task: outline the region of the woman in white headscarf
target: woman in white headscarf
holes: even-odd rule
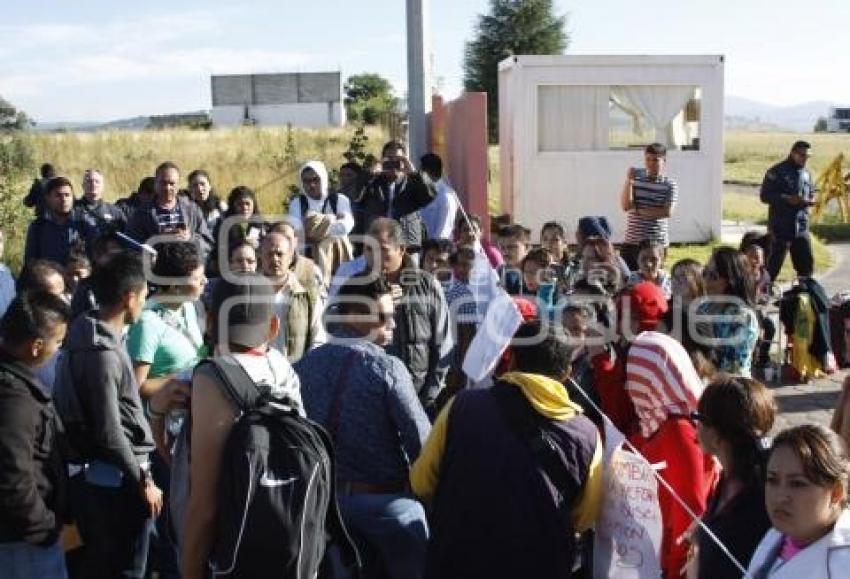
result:
[[[325,279],[330,279],[340,263],[352,258],[352,249],[347,237],[355,225],[350,202],[347,196],[336,192],[329,192],[327,171],[324,164],[318,161],[309,161],[300,170],[301,193],[290,200],[289,217],[294,227],[303,237],[305,245],[305,255],[314,259],[322,270]]]
[[[701,516],[706,509],[709,496],[718,478],[718,469],[713,458],[703,453],[698,440],[697,429],[692,419],[704,386],[684,347],[672,337],[656,332],[643,332],[634,341],[628,352],[626,390],[632,401],[638,418],[640,433],[631,439],[641,453],[697,516]],[[687,560],[689,544],[680,540],[694,521],[665,487],[659,485],[659,502],[662,518],[661,566],[666,578],[680,577]]]

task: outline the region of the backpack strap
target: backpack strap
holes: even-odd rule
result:
[[[337,215],[338,199],[338,192],[330,192],[326,198],[322,206],[322,213],[326,213],[327,208],[330,207],[332,214]],[[308,203],[306,195],[302,193],[299,196],[299,200],[301,212],[302,220],[308,211]]]
[[[338,192],[330,192],[327,197],[323,206],[323,213],[329,205],[334,216],[338,215],[337,214],[338,200]]]
[[[572,514],[572,503],[579,489],[574,483],[568,473],[562,457],[558,450],[558,444],[554,437],[543,427],[543,419],[533,408],[523,393],[516,387],[503,383],[497,383],[491,390],[495,397],[501,414],[507,425],[531,452],[533,459],[561,496],[562,500],[558,506],[558,513],[568,532],[573,533]]]
[[[270,396],[269,388],[263,388],[255,382],[233,355],[229,354],[205,361],[201,364],[210,363],[221,381],[223,387],[228,396],[243,413],[261,406]]]
[[[298,198],[300,206],[302,223],[308,211],[308,202],[305,194],[301,193]]]

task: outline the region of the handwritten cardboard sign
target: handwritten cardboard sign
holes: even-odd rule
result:
[[[594,555],[594,579],[657,579],[662,577],[659,558],[662,534],[661,514],[658,499],[658,485],[651,465],[642,457],[623,450],[617,442],[607,453],[605,469],[605,494],[601,512],[596,529],[596,541]]]

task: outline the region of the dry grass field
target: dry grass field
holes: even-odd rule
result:
[[[148,131],[109,131],[93,133],[35,133],[31,135],[38,163],[49,161],[57,167],[60,173],[69,177],[79,188],[84,170],[89,167],[100,169],[105,176],[106,198],[113,201],[134,192],[143,177],[152,175],[157,164],[165,160],[171,160],[181,167],[183,178],[194,169],[206,169],[211,176],[214,188],[224,198],[235,185],[246,185],[257,192],[260,206],[265,213],[279,213],[289,195],[289,186],[296,183],[296,172],[303,162],[313,159],[323,160],[330,168],[338,168],[345,160],[342,155],[348,148],[354,128],[319,130],[292,129],[290,139],[286,128],[238,128],[207,131],[180,129]],[[370,148],[379,149],[383,141],[382,132],[375,130],[368,132]]]
[[[809,167],[816,177],[839,153],[843,153],[850,163],[850,134],[832,134],[822,133],[801,135],[795,133],[767,132],[725,131],[724,180],[728,181],[751,184],[760,184],[767,168],[787,157],[791,145],[798,139],[804,139],[812,144],[812,157],[809,162]]]

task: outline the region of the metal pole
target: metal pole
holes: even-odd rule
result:
[[[427,150],[428,131],[426,115],[431,109],[430,49],[427,32],[429,28],[429,0],[407,0],[406,13],[407,17],[408,97],[408,132],[409,154],[412,162],[418,165],[419,159]]]

